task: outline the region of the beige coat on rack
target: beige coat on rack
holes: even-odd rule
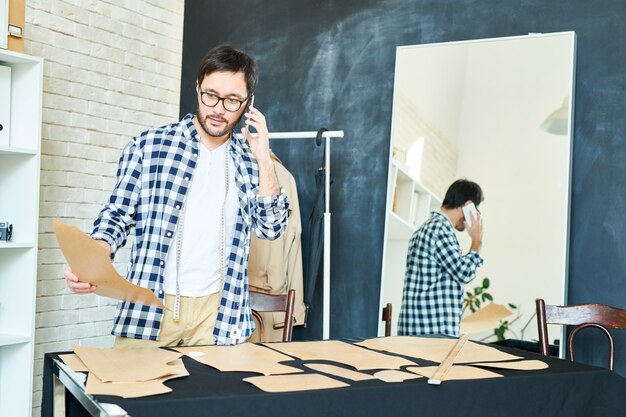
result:
[[[277,162],[275,166],[277,176],[289,199],[290,205],[289,222],[286,231],[277,239],[272,241],[259,239],[252,233],[248,266],[249,284],[250,290],[272,294],[286,294],[290,288],[296,290],[296,299],[294,311],[294,326],[304,325],[305,307],[303,300],[303,275],[301,245],[301,234],[302,230],[300,212],[296,184],[293,177],[276,156],[272,154],[273,159]],[[264,333],[266,341],[280,341],[282,337],[282,329],[284,325],[284,313],[261,313],[265,324]],[[258,342],[258,332],[254,332],[249,341]]]

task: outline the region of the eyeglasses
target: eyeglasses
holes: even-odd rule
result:
[[[238,111],[241,107],[249,98],[248,96],[243,100],[236,99],[231,97],[226,98],[218,96],[212,93],[200,91],[200,97],[203,104],[209,107],[215,107],[221,100],[225,110],[232,112]]]

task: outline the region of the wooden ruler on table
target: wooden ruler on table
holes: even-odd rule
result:
[[[431,377],[428,381],[428,384],[440,385],[444,378],[446,374],[460,353],[463,347],[469,338],[469,335],[463,334],[448,353],[444,359],[437,368]]]

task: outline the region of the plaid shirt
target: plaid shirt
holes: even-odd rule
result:
[[[195,171],[198,158],[199,136],[193,122],[193,115],[188,114],[179,122],[146,131],[131,140],[122,152],[117,173],[117,182],[109,199],[95,221],[91,234],[91,238],[104,240],[110,244],[113,254],[126,243],[131,226],[135,228],[135,238],[126,279],[132,283],[151,289],[163,303],[164,298],[163,283],[165,260],[174,239],[179,216]],[[233,237],[226,263],[225,279],[214,334],[216,344],[232,344],[244,342],[255,331],[248,298],[247,266],[251,228],[259,238],[276,239],[287,226],[289,204],[283,188],[278,196],[258,197],[259,181],[258,166],[250,151],[248,144],[232,138],[229,145],[232,159],[236,168],[235,180],[240,207]],[[157,341],[163,315],[163,309],[122,301],[118,303],[112,335]]]
[[[458,337],[459,331],[463,300],[464,285],[474,279],[477,268],[483,264],[483,258],[476,252],[471,251],[463,256],[460,246],[451,223],[445,214],[433,212],[431,216],[414,234],[410,241],[407,258],[406,276],[404,285],[402,306],[398,324],[398,335],[440,334]]]

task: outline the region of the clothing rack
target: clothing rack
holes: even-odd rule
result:
[[[325,179],[325,200],[324,223],[324,241],[323,264],[323,339],[330,339],[330,247],[331,243],[330,236],[331,229],[330,212],[330,138],[344,138],[344,130],[337,131],[325,131],[321,135],[325,140],[325,153],[324,157]],[[269,139],[315,139],[318,135],[318,131],[305,131],[301,132],[269,132]],[[236,133],[235,136],[238,140],[243,138],[242,133]]]

